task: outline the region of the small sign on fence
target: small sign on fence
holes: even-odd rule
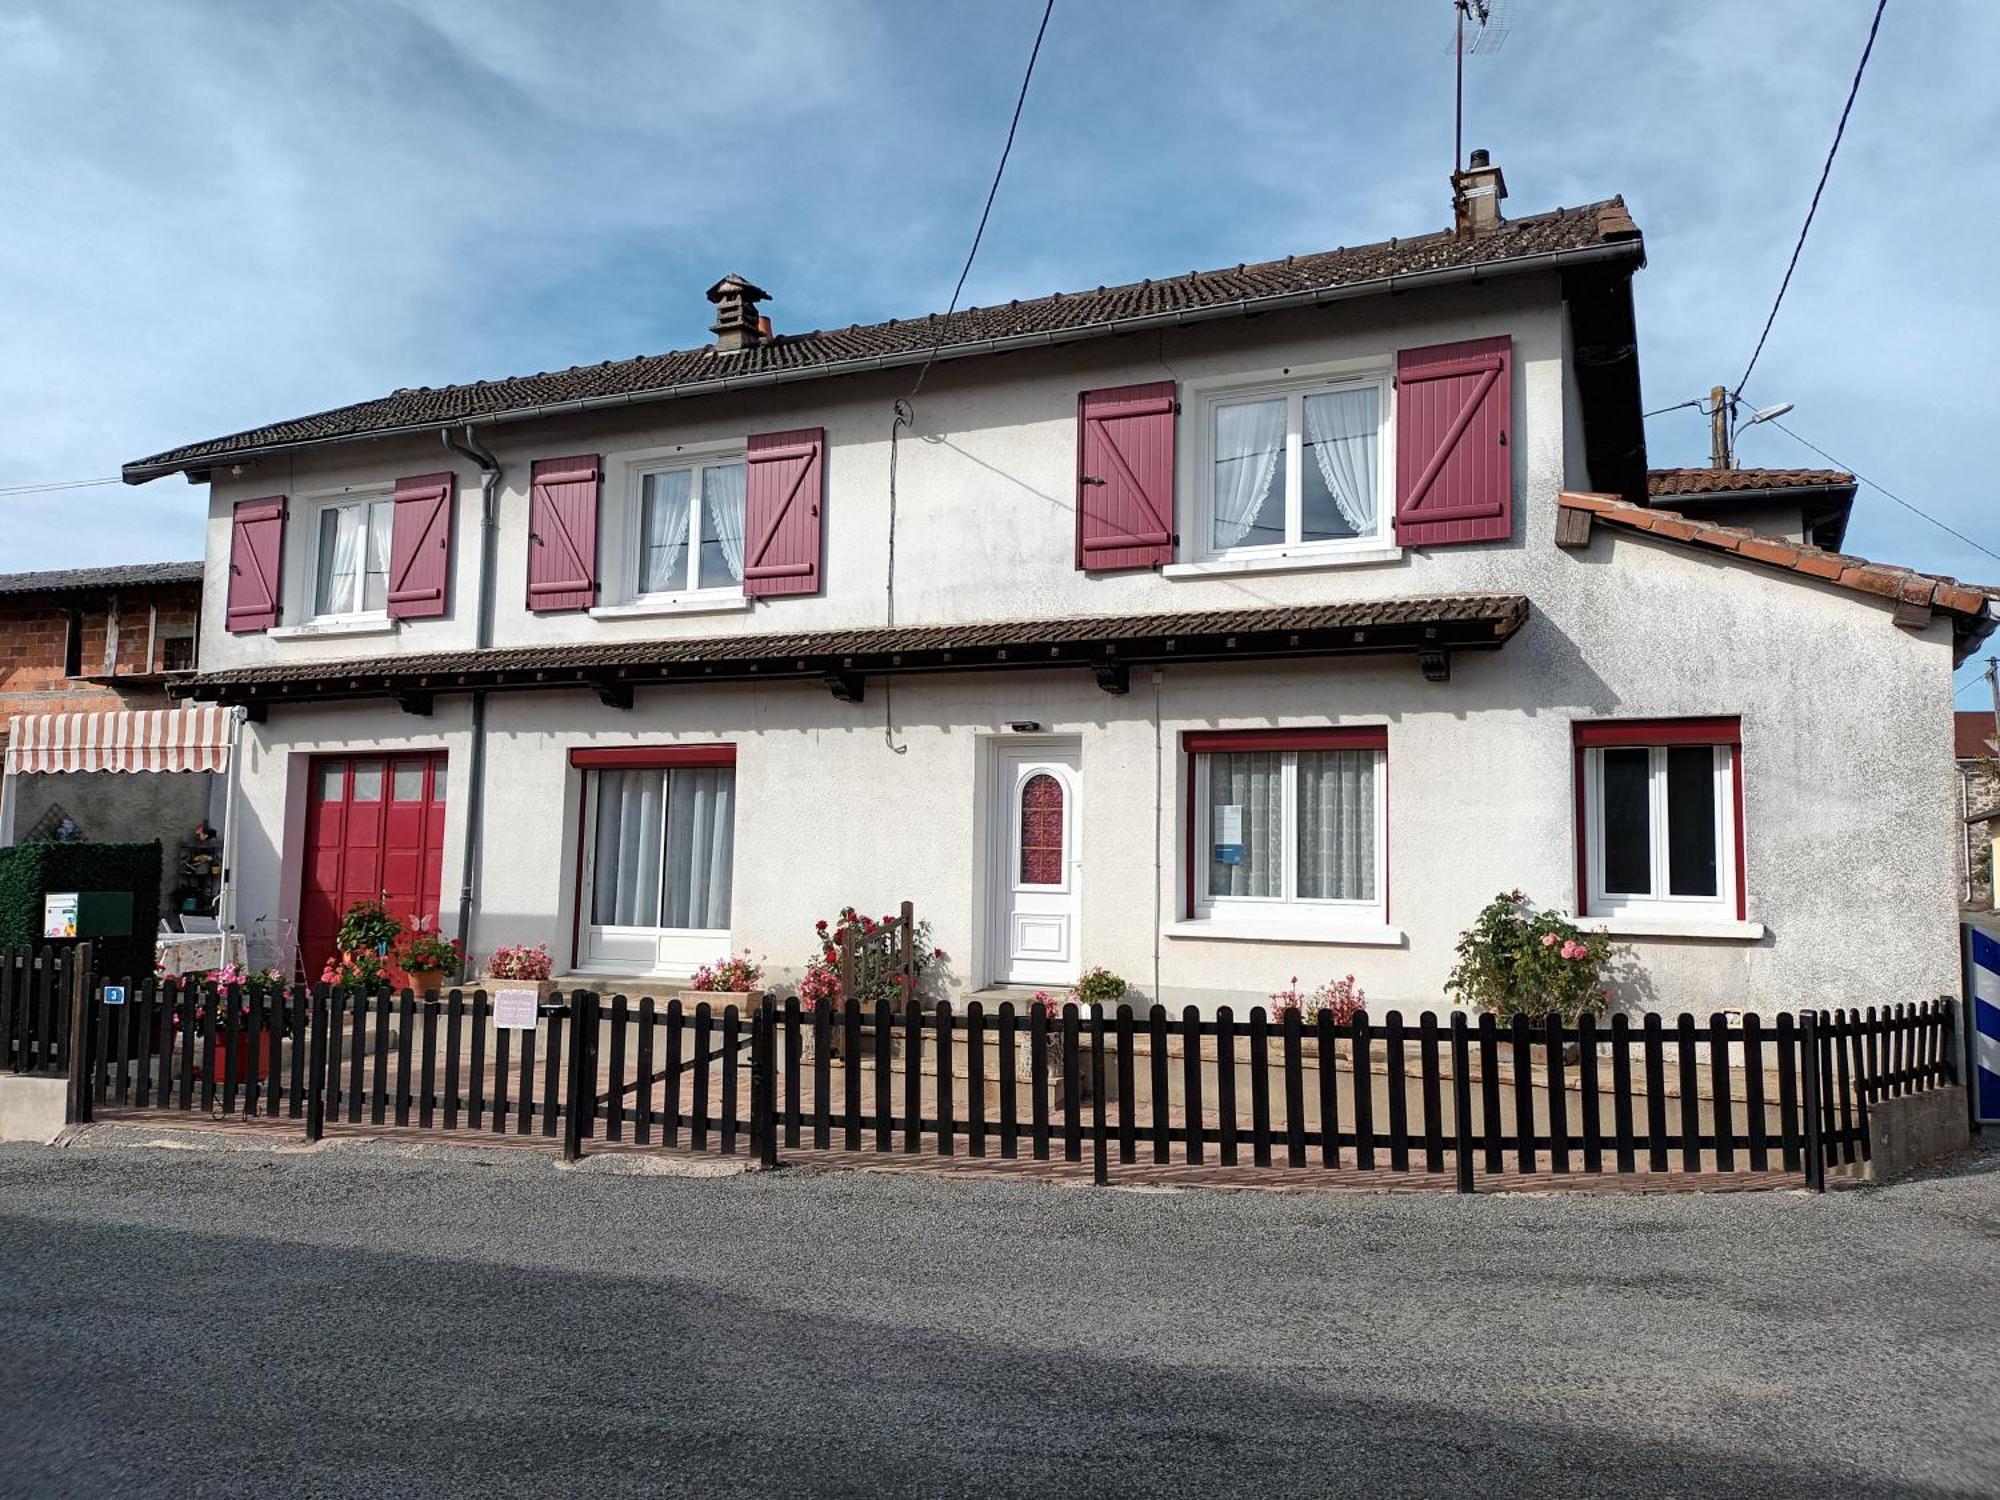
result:
[[[125,986],[108,984],[103,987],[102,994],[102,1003],[106,1005],[124,1005],[126,1001],[126,990]]]
[[[502,1029],[532,1030],[536,1028],[539,1008],[539,995],[537,990],[503,990],[495,990],[493,997],[493,1015],[495,1027]]]

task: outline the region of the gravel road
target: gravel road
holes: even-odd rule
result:
[[[1125,1191],[803,1172],[704,1180],[559,1169],[544,1158],[452,1148],[159,1150],[102,1133],[68,1149],[0,1148],[0,1489],[14,1495],[1465,1494],[1992,1495],[2000,1485],[2000,1150],[1904,1185],[1832,1193],[1655,1198],[1317,1197]]]

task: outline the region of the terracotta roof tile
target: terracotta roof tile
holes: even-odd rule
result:
[[[39,571],[0,575],[0,594],[40,593],[200,583],[204,576],[204,563],[196,561],[149,563],[90,568]]]
[[[1500,268],[1554,254],[1629,241],[1634,258],[1643,253],[1621,199],[1511,220],[1489,235],[1457,235],[1448,231],[1171,277],[919,318],[784,335],[739,352],[719,354],[710,346],[471,384],[414,389],[163,451],[124,466],[130,483],[254,450],[511,417],[555,405],[623,402],[700,394],[741,378],[780,379],[824,377],[923,359],[936,346],[944,358],[985,352],[992,341],[1091,337],[1136,319],[1212,309],[1254,311],[1260,301],[1354,287],[1471,266]]]
[[[1664,498],[1797,488],[1850,487],[1856,483],[1852,474],[1835,470],[1760,468],[1720,470],[1704,467],[1650,469],[1647,476],[1649,497]]]

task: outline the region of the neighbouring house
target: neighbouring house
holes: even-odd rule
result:
[[[223,822],[229,717],[213,707],[190,710],[170,703],[166,684],[195,668],[205,565],[199,560],[0,575],[0,721],[5,723],[5,782],[0,784],[0,844],[48,838],[111,842],[160,840],[163,846],[162,909],[211,912],[220,881],[220,841],[214,836]]]
[[[1656,1008],[1905,1002],[1957,989],[1955,802],[1934,751],[1951,713],[1952,668],[1996,623],[1984,591],[1830,552],[1852,491],[1846,476],[1763,482],[1710,473],[1685,497],[1648,474],[1630,279],[1645,264],[1642,237],[1619,199],[1510,220],[1484,154],[1456,181],[1456,228],[1411,238],[862,327],[773,332],[763,289],[732,275],[709,289],[715,342],[699,349],[381,398],[162,452],[125,467],[130,483],[181,473],[211,489],[201,670],[177,691],[243,709],[241,885],[298,920],[310,970],[347,901],[379,892],[472,945],[539,941],[603,990],[658,981],[745,947],[796,978],[820,917],[914,900],[948,954],[953,987],[1060,986],[1101,963],[1168,1006],[1256,1003],[1290,976],[1358,975],[1374,1008],[1439,1006],[1460,930],[1500,890],[1578,911],[1631,947],[1622,999]]]
[[[1961,850],[1964,900],[1967,905],[1990,909],[1994,906],[1993,848],[1996,832],[2000,832],[2000,729],[1991,710],[1955,712],[1954,724],[1954,755],[1959,778],[1959,809],[1963,823]]]

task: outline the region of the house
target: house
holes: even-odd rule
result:
[[[0,722],[6,725],[4,782],[0,782],[0,844],[49,837],[105,842],[161,840],[164,849],[162,900],[168,910],[211,911],[220,879],[219,842],[196,835],[218,831],[223,821],[229,725],[220,709],[178,709],[167,699],[166,684],[195,667],[204,566],[199,560],[0,575]]]
[[[1954,756],[1958,773],[1959,809],[1963,824],[1961,851],[1964,901],[1968,906],[1992,907],[1994,893],[1992,875],[1994,822],[2000,819],[2000,733],[1992,710],[1959,711],[1954,714]]]
[[[812,954],[815,919],[912,899],[949,955],[952,987],[1059,986],[1100,963],[1168,1006],[1256,1003],[1288,977],[1356,973],[1375,1007],[1439,1005],[1458,933],[1498,890],[1578,911],[1631,947],[1625,999],[1656,1007],[1910,1001],[1957,988],[1953,797],[1933,749],[1951,711],[1951,667],[1994,628],[1984,592],[1827,551],[1831,478],[1770,538],[1728,523],[1742,513],[1656,507],[1647,469],[1630,279],[1644,266],[1643,238],[1619,199],[1508,220],[1498,170],[1481,160],[1458,180],[1454,228],[1388,242],[874,325],[790,333],[746,278],[717,281],[710,346],[467,386],[412,390],[155,454],[125,467],[133,484],[177,473],[209,488],[208,580],[200,671],[178,691],[243,710],[241,884],[298,917],[310,969],[347,901],[377,892],[484,950],[537,940],[608,994],[748,948],[783,982]]]

